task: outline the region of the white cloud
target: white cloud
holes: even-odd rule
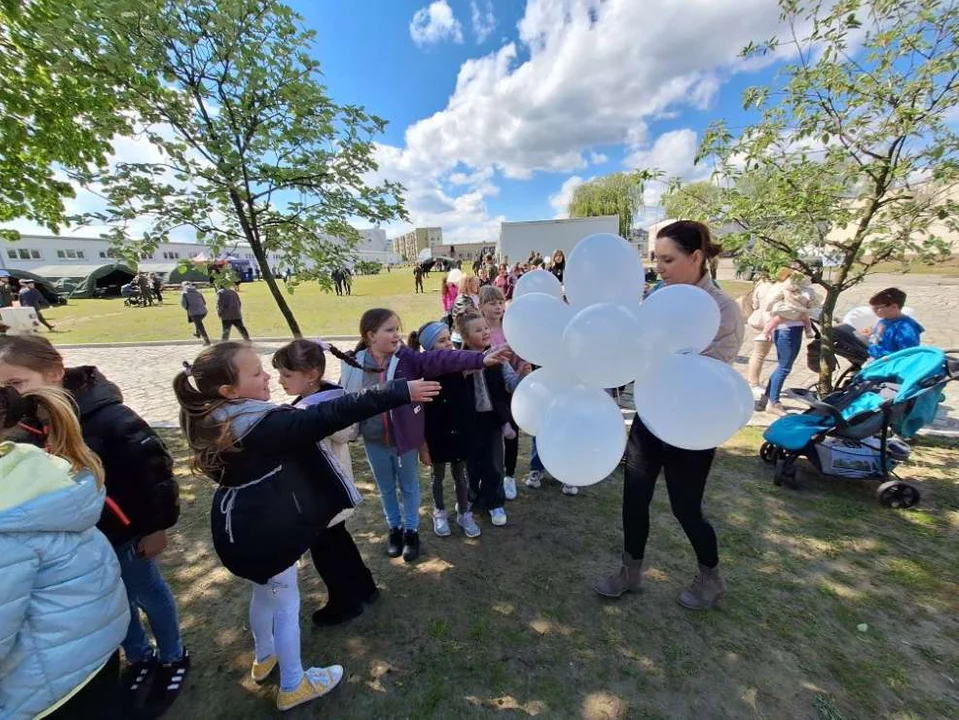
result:
[[[591,152],[589,160],[590,164],[597,165],[603,164],[610,160],[608,156],[602,153],[596,152]]]
[[[496,27],[497,24],[494,12],[492,0],[483,0],[481,8],[480,0],[471,0],[471,18],[473,31],[476,37],[477,44],[482,44],[486,40]]]
[[[411,37],[417,45],[425,45],[438,43],[446,40],[458,43],[463,43],[462,25],[455,17],[451,8],[445,0],[435,0],[431,4],[416,11],[409,26]]]
[[[581,176],[573,175],[568,178],[562,185],[559,191],[549,197],[549,202],[552,207],[556,211],[555,218],[560,219],[569,217],[568,208],[570,202],[576,189],[586,181]]]

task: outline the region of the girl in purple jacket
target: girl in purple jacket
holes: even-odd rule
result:
[[[392,558],[402,554],[405,561],[411,562],[419,556],[419,509],[420,495],[418,475],[419,449],[425,442],[425,427],[423,407],[416,404],[385,413],[360,423],[360,434],[363,438],[370,467],[378,486],[389,531],[387,554]],[[366,311],[360,319],[360,341],[352,356],[362,370],[346,362],[342,362],[341,383],[348,394],[393,379],[434,378],[451,373],[481,369],[501,364],[508,354],[505,350],[489,353],[443,350],[416,352],[401,343],[400,318],[392,310],[379,308]],[[402,511],[397,493],[402,496]]]

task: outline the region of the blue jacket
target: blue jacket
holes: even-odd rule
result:
[[[0,644],[0,719],[33,718],[67,700],[101,669],[123,641],[129,624],[129,607],[116,556],[108,540],[95,526],[100,517],[105,495],[89,472],[73,474],[67,462],[31,445],[0,444]]]
[[[901,315],[898,319],[880,319],[874,327],[872,335],[873,340],[868,347],[869,355],[873,358],[880,358],[903,349],[920,346],[920,336],[924,329],[922,325],[909,316]]]

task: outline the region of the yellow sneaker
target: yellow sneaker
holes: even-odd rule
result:
[[[261,683],[265,681],[273,671],[277,664],[277,658],[275,654],[269,656],[262,661],[258,661],[254,660],[251,671],[251,676],[254,682]]]
[[[330,692],[342,679],[344,671],[341,665],[332,665],[326,668],[319,668],[315,667],[307,669],[298,688],[291,691],[280,690],[277,699],[277,708],[282,711],[288,710],[305,703],[318,698]]]

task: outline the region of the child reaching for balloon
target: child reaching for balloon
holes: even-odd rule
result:
[[[453,479],[456,497],[457,524],[468,538],[479,537],[481,531],[469,509],[469,488],[466,465],[469,438],[473,429],[470,424],[470,414],[464,411],[470,401],[469,390],[470,378],[462,372],[456,372],[438,378],[443,390],[425,409],[425,445],[420,454],[421,460],[431,467],[431,487],[434,504],[433,517],[434,533],[443,538],[451,534],[449,520],[444,498],[444,485],[447,465]],[[411,349],[426,351],[453,349],[449,328],[443,322],[435,321],[426,324],[410,335],[408,343]]]
[[[314,612],[312,618],[315,625],[326,626],[338,624],[354,618],[362,613],[364,604],[375,601],[379,594],[371,572],[365,564],[345,523],[350,507],[342,515],[342,519],[321,530],[310,547],[311,558],[317,571],[327,587],[328,601],[324,607]],[[303,409],[344,396],[345,392],[341,387],[325,380],[326,351],[341,359],[349,359],[346,355],[326,342],[298,339],[279,349],[274,355],[272,361],[273,367],[279,371],[279,383],[287,393],[295,396],[292,406]],[[358,425],[354,424],[319,441],[320,450],[337,470],[342,472],[340,478],[354,505],[362,501],[355,484],[349,445],[358,435]]]
[[[193,468],[218,484],[211,513],[211,527],[215,551],[229,572],[254,582],[249,614],[256,652],[250,675],[257,682],[264,682],[278,665],[281,679],[276,707],[284,711],[327,694],[342,680],[342,666],[302,668],[300,650],[299,601],[296,562],[320,533],[356,503],[348,488],[343,470],[317,447],[320,440],[355,423],[403,405],[427,402],[440,391],[437,382],[399,380],[365,388],[363,392],[321,402],[302,410],[270,404],[269,378],[255,351],[245,344],[226,342],[206,349],[174,379],[173,388],[180,406],[180,425],[193,451]]]
[[[503,425],[510,421],[510,398],[521,379],[508,363],[500,368],[492,367],[471,375],[472,383],[470,390],[471,401],[465,410],[470,415],[471,439],[467,464],[471,493],[476,503],[482,505],[489,511],[492,524],[500,527],[508,523],[504,507],[505,495],[503,484],[504,472],[504,448]],[[479,312],[466,312],[457,319],[465,350],[482,351],[490,349],[491,335],[488,323]]]
[[[777,327],[785,322],[802,323],[807,338],[814,337],[810,316],[816,309],[818,304],[817,297],[807,276],[792,270],[786,270],[780,279],[780,283],[772,290],[765,309],[772,315],[763,330],[763,336],[766,341],[771,341]]]
[[[407,563],[415,560],[420,553],[419,522],[419,488],[418,473],[419,451],[425,441],[425,425],[423,407],[413,404],[366,419],[360,425],[368,460],[380,491],[384,512],[389,529],[387,553],[390,557],[402,556]],[[343,362],[341,370],[341,383],[348,392],[355,392],[378,383],[403,378],[437,378],[450,373],[477,370],[500,365],[508,355],[505,349],[485,353],[444,350],[417,352],[401,343],[399,318],[393,310],[377,308],[366,311],[361,318],[359,330],[361,339],[352,356],[355,363]],[[402,495],[402,510],[397,495]]]
[[[503,327],[503,319],[506,308],[506,297],[498,287],[482,287],[479,296],[479,310],[489,325],[492,347],[501,347],[507,344]],[[512,500],[518,497],[515,478],[519,444],[518,428],[511,414],[509,419],[503,426],[503,434],[505,445],[504,470],[504,492],[507,500]],[[514,356],[510,365],[522,376],[529,373],[531,369],[522,359]]]

